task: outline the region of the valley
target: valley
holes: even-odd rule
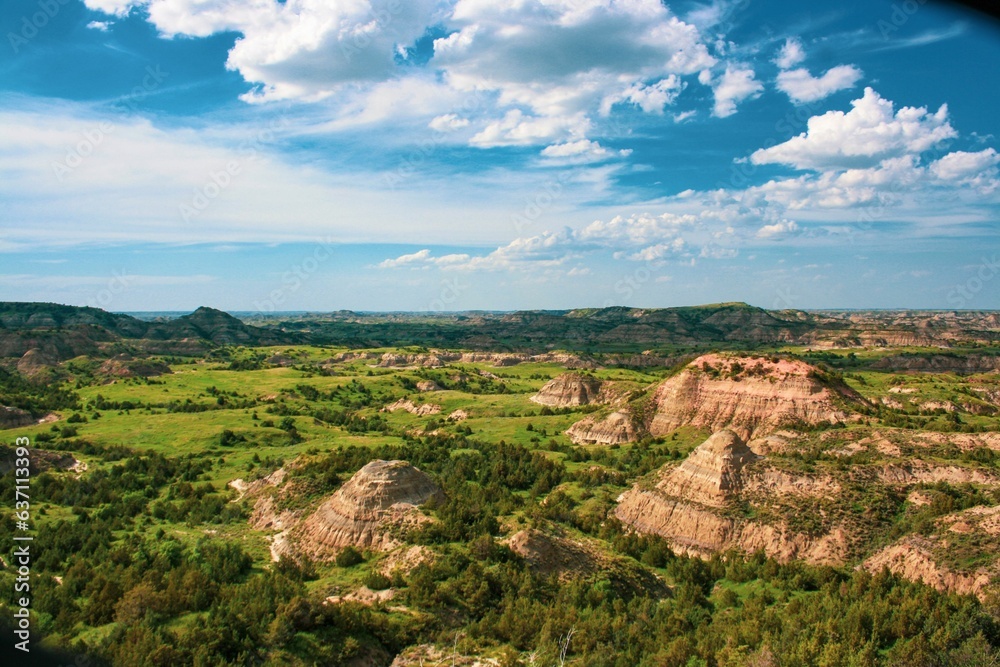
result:
[[[771,312],[739,304],[656,310],[623,309],[442,315],[356,314],[238,318],[208,308],[180,318],[146,321],[93,309],[0,303],[0,484],[5,498],[13,498],[14,441],[30,439],[35,560],[32,571],[33,621],[49,649],[88,656],[95,664],[372,665],[666,665],[687,666],[992,664],[1000,646],[1000,320],[994,312]],[[0,524],[2,553],[12,553],[16,526],[9,516]],[[15,573],[6,555],[0,587],[12,592]]]

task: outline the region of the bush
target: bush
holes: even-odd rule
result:
[[[358,550],[351,546],[347,546],[336,556],[336,566],[345,568],[354,566],[364,561],[362,554]]]
[[[363,581],[364,585],[370,589],[376,591],[388,589],[393,585],[391,579],[377,571],[373,571],[366,576]]]

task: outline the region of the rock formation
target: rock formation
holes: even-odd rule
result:
[[[126,354],[120,354],[106,361],[98,368],[98,374],[109,378],[150,377],[156,377],[173,372],[165,362],[146,360],[137,360]]]
[[[297,527],[292,532],[292,536],[299,549],[319,559],[328,559],[348,545],[363,549],[386,550],[398,544],[397,530],[428,520],[416,507],[442,494],[429,476],[404,461],[375,460],[367,464]]]
[[[575,444],[620,444],[635,441],[638,437],[639,431],[636,427],[632,417],[627,411],[615,411],[603,419],[598,420],[593,417],[587,417],[571,426],[566,433]]]
[[[799,423],[815,424],[825,420],[833,423],[846,421],[847,415],[837,405],[836,400],[862,400],[845,386],[832,389],[819,378],[814,367],[800,361],[709,354],[698,358],[677,375],[663,382],[653,396],[655,412],[647,428],[653,436],[666,434],[687,425],[716,430],[729,427],[745,438],[775,430],[784,425]]]
[[[30,413],[24,410],[17,408],[5,406],[0,406],[0,429],[7,429],[30,425],[35,422]]]
[[[18,360],[16,367],[19,373],[26,377],[35,379],[58,367],[59,359],[36,348],[33,348],[24,353],[22,357]]]
[[[819,537],[812,537],[792,532],[783,525],[769,525],[745,519],[726,511],[746,491],[753,487],[756,491],[791,493],[816,493],[835,492],[840,489],[833,483],[794,479],[789,475],[767,470],[757,470],[749,465],[759,459],[733,431],[721,431],[712,436],[693,451],[680,466],[665,469],[656,488],[646,488],[640,485],[621,495],[614,515],[623,523],[642,533],[654,533],[666,538],[675,549],[698,555],[705,555],[734,548],[749,552],[761,551],[779,560],[803,559],[813,563],[836,564],[845,562],[848,555],[849,537],[839,528]]]
[[[508,547],[523,558],[531,568],[545,575],[572,575],[576,576],[590,574],[598,570],[600,564],[596,555],[579,543],[552,535],[536,529],[520,530],[506,541]]]
[[[556,407],[568,407],[585,405],[597,402],[602,388],[602,381],[596,377],[571,372],[562,374],[546,383],[530,400],[539,404]]]
[[[418,416],[424,416],[441,413],[441,405],[431,404],[421,404],[419,405],[408,399],[401,399],[382,408],[383,412],[393,412],[397,410],[404,410]]]
[[[672,471],[658,486],[665,494],[721,508],[744,487],[742,471],[745,466],[758,458],[736,434],[726,429],[714,434],[692,452],[681,465]]]

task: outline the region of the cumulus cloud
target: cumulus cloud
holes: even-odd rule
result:
[[[452,113],[436,116],[429,124],[430,129],[440,132],[452,132],[463,128],[469,126],[469,120]]]
[[[784,220],[776,223],[762,226],[755,235],[759,238],[771,238],[796,231],[798,230],[798,226],[794,221],[788,220]]]
[[[776,57],[774,61],[777,66],[783,70],[791,68],[805,60],[806,56],[801,43],[797,38],[788,38]]]
[[[393,259],[387,259],[378,264],[378,268],[397,268],[416,265],[425,265],[431,258],[431,253],[429,249],[423,249],[415,253],[405,254]]]
[[[713,112],[715,116],[722,118],[733,115],[736,111],[738,104],[749,98],[757,97],[763,89],[763,85],[755,79],[755,74],[752,68],[747,65],[731,64],[726,67],[725,71],[718,79],[713,81],[708,76],[703,76],[699,79],[704,83],[711,81],[715,101]]]
[[[836,92],[854,87],[864,74],[854,66],[842,65],[830,69],[820,77],[813,77],[808,70],[801,68],[779,72],[777,79],[777,88],[787,94],[792,101],[798,103],[805,103],[819,101]]]
[[[995,149],[990,148],[977,152],[955,151],[930,164],[930,172],[940,181],[953,184],[970,186],[990,192],[997,188],[998,171],[997,166],[1000,162],[1000,156]]]
[[[233,31],[243,34],[228,54],[227,68],[238,71],[249,82],[261,84],[261,89],[245,97],[247,101],[286,99],[316,100],[328,96],[345,84],[388,80],[395,72],[398,47],[412,45],[435,20],[437,3],[433,0],[359,0],[355,2],[327,2],[323,0],[302,0],[282,3],[264,0],[84,0],[88,8],[114,15],[123,15],[134,7],[142,7],[148,14],[148,20],[166,37],[183,36],[204,37],[224,31]]]
[[[754,152],[750,159],[755,164],[785,164],[800,169],[823,170],[841,168],[862,168],[876,165],[885,159],[910,154],[919,154],[957,136],[956,132],[949,122],[947,105],[943,105],[933,114],[925,108],[903,107],[894,113],[894,102],[883,98],[871,88],[866,88],[863,97],[851,102],[852,110],[848,112],[834,111],[810,118],[807,124],[807,131],[781,144]]]
[[[681,78],[676,75],[672,75],[649,85],[638,83],[632,85],[617,98],[610,96],[605,98],[602,104],[601,113],[607,115],[615,103],[627,103],[638,107],[644,112],[653,114],[662,115],[667,106],[672,106],[685,86]]]
[[[338,106],[355,97],[376,96],[399,81],[423,75],[451,92],[485,96],[480,107],[461,119],[477,125],[471,141],[481,147],[561,143],[586,137],[592,115],[609,113],[614,105],[631,105],[646,113],[660,114],[675,101],[685,85],[681,79],[717,64],[696,27],[677,18],[660,0],[524,0],[516,2],[409,0],[354,0],[348,3],[319,0],[84,0],[89,8],[118,16],[138,7],[164,37],[185,36],[201,37],[228,31],[242,34],[228,54],[227,66],[258,87],[243,97],[248,103],[287,99],[317,101],[339,93]],[[431,60],[419,66],[402,65],[418,40],[431,29],[444,29],[448,34],[434,41]],[[440,106],[430,114],[434,130],[452,130],[460,120],[448,121],[448,95],[435,95]]]
[[[551,145],[540,151],[543,157],[571,162],[591,162],[604,160],[616,157],[626,157],[632,153],[631,149],[611,150],[594,141],[582,139],[581,140]]]
[[[729,249],[719,243],[734,236],[733,223],[756,227],[771,214],[760,210],[750,211],[745,206],[723,204],[703,206],[698,213],[638,213],[614,216],[606,220],[596,220],[580,229],[566,228],[558,232],[544,232],[534,236],[519,238],[485,255],[478,256],[462,255],[433,256],[428,249],[384,261],[377,266],[384,269],[437,267],[444,270],[465,271],[519,271],[539,268],[549,270],[592,253],[603,251],[617,259],[660,264],[672,259],[689,261],[696,256],[721,259],[732,256]],[[786,231],[795,230],[794,223],[785,220]]]

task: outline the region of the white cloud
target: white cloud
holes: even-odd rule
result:
[[[594,113],[607,115],[615,104],[632,104],[647,113],[659,114],[675,101],[683,86],[681,78],[716,64],[695,27],[673,16],[659,0],[634,0],[626,3],[609,0],[525,0],[517,2],[487,2],[483,0],[459,0],[446,23],[458,31],[435,41],[432,65],[440,70],[449,86],[466,91],[487,91],[496,95],[496,108],[507,110],[501,119],[492,118],[472,140],[478,146],[521,145],[541,142],[560,143],[586,138]]]
[[[356,0],[352,2],[328,2],[324,0],[301,0],[283,3],[265,0],[84,0],[89,8],[121,17],[133,7],[143,7],[148,13],[148,19],[165,37],[184,36],[203,37],[225,31],[234,31],[242,34],[229,53],[227,67],[237,71],[249,82],[260,83],[263,88],[245,97],[247,101],[286,99],[316,100],[330,95],[347,83],[385,81],[395,75],[397,46],[413,44],[435,20],[437,4],[434,0]]]
[[[852,101],[852,110],[848,112],[834,111],[810,118],[807,124],[807,131],[779,145],[754,152],[751,157],[753,164],[787,164],[799,169],[863,168],[876,165],[887,158],[924,152],[958,135],[949,123],[947,105],[942,105],[937,112],[931,113],[925,108],[903,107],[894,113],[894,104],[867,87],[862,98]]]
[[[916,156],[904,156],[884,160],[875,167],[864,169],[833,170],[814,175],[806,175],[795,178],[772,180],[765,184],[748,188],[744,194],[751,200],[758,198],[770,204],[793,210],[846,208],[875,203],[885,207],[899,202],[902,193],[910,189],[924,178],[925,170],[919,166]]]
[[[405,254],[394,259],[387,259],[378,264],[378,268],[397,268],[415,265],[422,265],[428,262],[431,258],[431,254],[429,249],[423,249],[415,253]]]
[[[91,21],[85,26],[89,29],[97,30],[101,32],[107,32],[112,24],[111,22]]]
[[[32,111],[0,111],[4,137],[0,150],[0,200],[4,205],[0,220],[0,253],[43,245],[58,247],[87,243],[216,243],[238,238],[246,242],[313,242],[330,237],[338,242],[383,242],[387,237],[402,243],[493,243],[510,233],[512,204],[536,197],[540,187],[538,172],[483,171],[462,175],[425,170],[408,158],[384,173],[365,170],[363,163],[334,172],[284,159],[279,153],[288,132],[299,131],[299,122],[271,125],[266,121],[195,130],[173,127],[165,130],[142,118],[97,112],[79,104],[47,102],[31,104]],[[603,184],[588,179],[604,172],[598,167],[579,171],[568,169],[560,184],[559,202],[545,212],[548,222],[558,225],[572,208]],[[186,220],[181,214],[181,206],[192,209]],[[427,159],[423,148],[415,158]]]
[[[772,238],[797,231],[799,227],[794,221],[788,220],[784,220],[773,224],[762,226],[755,235],[759,238]]]
[[[582,139],[581,140],[551,145],[540,151],[543,157],[562,160],[575,163],[600,161],[616,157],[626,157],[632,153],[631,149],[611,150],[594,141]]]
[[[647,113],[662,114],[685,87],[681,78],[716,65],[695,26],[678,19],[658,0],[520,0],[513,2],[410,0],[351,0],[343,3],[318,0],[85,0],[89,8],[120,16],[134,7],[142,8],[149,22],[165,36],[205,36],[229,30],[242,34],[228,54],[227,67],[260,86],[243,97],[249,102],[289,99],[312,101],[331,98],[331,106],[377,118],[414,113],[406,96],[395,95],[396,104],[367,99],[400,89],[403,81],[422,77],[421,86],[436,92],[422,101],[435,130],[457,129],[447,119],[456,94],[483,96],[480,106],[461,117],[475,126],[471,141],[475,146],[540,145],[585,139],[594,114],[607,114],[615,104],[632,104]],[[434,42],[432,59],[426,64],[400,66],[399,58],[433,27],[450,32]]]
[[[490,122],[484,128],[474,135],[470,141],[472,145],[484,148],[515,145],[533,145],[550,142],[563,138],[574,140],[581,140],[590,128],[591,124],[587,117],[581,113],[566,117],[554,116],[535,116],[526,114],[518,109],[511,109],[501,119]]]
[[[633,84],[621,94],[619,98],[607,97],[602,103],[601,112],[606,115],[614,104],[619,102],[633,104],[647,113],[662,115],[667,106],[673,105],[685,86],[681,78],[673,74],[650,85],[639,83]]]
[[[779,72],[777,79],[777,88],[787,94],[791,100],[797,103],[815,102],[827,97],[835,92],[851,88],[860,80],[863,74],[860,70],[853,66],[847,65],[842,65],[830,69],[820,77],[813,77],[808,70],[802,68]]]
[[[806,57],[801,42],[795,38],[788,38],[774,61],[777,66],[783,70],[791,68],[804,61]]]
[[[746,99],[758,96],[763,89],[763,85],[755,79],[755,73],[748,65],[736,64],[738,65],[729,64],[720,78],[712,83],[715,102],[713,112],[715,116],[722,118],[733,115],[736,111],[737,105]],[[706,77],[700,77],[700,79],[704,84]]]
[[[677,238],[672,241],[648,246],[630,255],[628,258],[633,261],[653,262],[660,261],[668,257],[679,255],[685,250],[686,244],[682,238]]]
[[[1000,162],[1000,155],[992,147],[982,151],[974,152],[955,151],[930,164],[930,171],[938,179],[945,182],[956,184],[965,184],[984,185],[989,181],[995,181],[998,173],[997,166]]]
[[[606,220],[596,220],[581,229],[566,228],[558,232],[546,231],[534,236],[519,238],[483,256],[458,255],[434,257],[427,249],[381,262],[378,266],[385,269],[437,267],[444,270],[469,271],[519,271],[557,268],[572,260],[600,251],[611,254],[612,258],[638,262],[663,263],[671,259],[690,260],[701,249],[701,257],[720,258],[732,257],[735,251],[720,245],[720,241],[732,240],[736,232],[730,223],[754,225],[754,230],[768,214],[728,204],[714,205],[699,205],[698,213],[641,213],[614,216]]]
[[[469,120],[458,116],[455,114],[451,113],[435,117],[429,124],[430,129],[440,132],[450,132],[461,129],[469,125]]]

